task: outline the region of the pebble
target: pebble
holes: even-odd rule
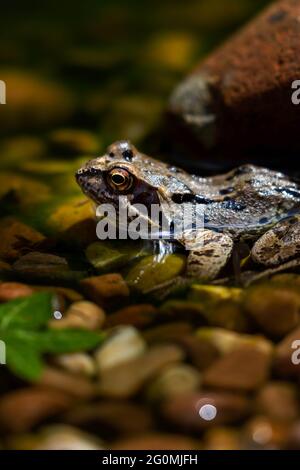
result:
[[[33,288],[25,284],[14,282],[4,282],[0,283],[0,302],[7,302],[14,299],[22,297],[26,297],[32,295],[35,291]]]
[[[249,392],[257,389],[267,381],[270,373],[271,359],[271,355],[260,350],[254,347],[246,346],[235,349],[213,363],[203,374],[203,384],[209,387],[218,388],[229,390]]]
[[[111,314],[107,317],[104,326],[105,328],[109,328],[122,325],[131,325],[142,330],[150,325],[156,320],[158,312],[157,308],[150,304],[137,304],[122,308]]]
[[[88,330],[93,331],[99,330],[104,324],[106,315],[103,309],[94,303],[92,302],[81,300],[83,301],[74,302],[68,309],[65,313],[60,321],[52,320],[49,322],[49,326],[54,329],[75,328],[84,329]]]
[[[198,370],[187,364],[174,364],[174,365],[167,367],[161,371],[158,375],[149,385],[146,389],[145,394],[146,397],[149,401],[154,402],[166,399],[170,397],[195,391],[199,389],[201,382],[201,377]]]
[[[79,405],[65,414],[64,418],[66,422],[76,426],[92,429],[101,429],[104,436],[111,439],[121,435],[131,435],[143,433],[150,430],[154,427],[154,419],[150,409],[140,404],[119,400],[103,400],[101,401],[95,401],[92,403]]]
[[[72,374],[76,374],[89,377],[92,377],[96,375],[96,366],[95,362],[91,356],[85,353],[80,352],[78,353],[62,354],[55,357],[54,362],[55,364],[68,372]]]
[[[72,406],[74,399],[70,396],[59,390],[55,390],[49,387],[30,386],[26,388],[16,390],[2,396],[0,400],[0,421],[1,427],[7,431],[14,433],[26,432],[47,418],[53,417],[66,410]]]
[[[241,450],[240,445],[239,433],[236,429],[228,427],[216,427],[211,429],[207,430],[204,436],[204,450],[211,450],[216,451],[223,450],[230,451]]]
[[[71,426],[63,425],[52,425],[41,429],[38,434],[21,435],[11,439],[9,443],[10,447],[15,450],[67,450],[71,451],[76,450],[104,450],[105,448],[100,440],[96,437]]]
[[[290,289],[286,288],[276,288],[272,286],[262,286],[254,286],[246,292],[244,307],[246,311],[264,333],[271,337],[280,338],[284,336],[296,327],[299,323],[300,297]]]
[[[187,322],[175,322],[173,323],[169,323],[161,325],[155,326],[144,331],[143,335],[145,339],[148,344],[153,344],[167,342],[165,343],[171,342],[175,342],[183,337],[183,336],[192,332],[192,325]]]
[[[148,381],[158,373],[162,369],[168,365],[182,360],[184,356],[181,349],[172,345],[163,345],[150,348],[144,355],[116,366],[107,370],[102,374],[99,386],[99,393],[104,396],[119,398],[126,398],[134,395],[139,391],[146,381]]]
[[[161,414],[171,425],[186,433],[201,432],[208,428],[220,425],[232,424],[238,422],[249,414],[250,410],[250,401],[245,397],[241,395],[225,392],[208,391],[202,390],[203,391],[174,396],[161,404]]]
[[[0,250],[0,258],[1,258],[7,261],[12,261],[19,257],[22,253],[25,248],[29,248],[33,246],[37,243],[42,242],[45,238],[41,233],[17,220],[17,219],[11,217],[1,218],[0,227],[0,237],[1,241]],[[20,239],[20,234],[23,236]]]
[[[187,334],[178,339],[178,343],[184,350],[186,354],[189,361],[200,371],[207,369],[215,360],[219,358],[220,353],[216,346],[210,342],[204,339],[199,338],[195,335],[191,334]]]
[[[147,256],[143,258],[130,269],[126,277],[128,284],[133,288],[142,293],[147,293],[159,286],[164,284],[180,275],[184,271],[186,260],[184,256],[175,254],[169,254],[161,258],[155,255]]]
[[[71,396],[83,399],[89,399],[96,395],[96,386],[91,380],[86,377],[73,374],[67,372],[58,368],[54,367],[47,366],[44,370],[42,376],[39,380],[39,385],[55,389]]]
[[[300,412],[298,397],[298,392],[297,388],[294,384],[286,382],[268,382],[258,393],[255,400],[255,408],[258,414],[264,415],[275,421],[282,422],[291,422],[295,421],[299,418]]]
[[[284,448],[287,438],[287,434],[289,429],[289,425],[285,426],[282,422],[273,421],[266,417],[262,416],[255,416],[246,423],[240,432],[242,449],[247,450],[278,450]]]
[[[105,307],[110,307],[113,305],[119,304],[127,299],[129,295],[129,289],[123,277],[119,274],[115,273],[116,274],[109,274],[98,276],[90,277],[82,280],[80,283],[81,286],[86,295],[93,301],[100,306]]]
[[[20,257],[13,265],[13,269],[14,273],[21,277],[32,281],[33,282],[40,282],[43,280],[46,282],[58,282],[75,281],[81,278],[83,273],[79,271],[72,271],[69,266],[68,261],[63,257],[48,253],[47,253],[33,251]]]
[[[122,327],[117,327],[111,331],[110,335],[103,344],[99,347],[95,353],[95,358],[98,369],[101,374],[108,370],[141,356],[145,353],[147,347],[146,343],[136,328],[129,326],[124,326]]]
[[[262,352],[271,353],[273,349],[273,344],[262,336],[253,335],[241,334],[224,329],[220,328],[213,328],[203,327],[198,329],[196,333],[198,338],[202,340],[208,341],[216,347],[218,351],[222,354],[226,354],[232,351],[237,348],[244,346],[252,346],[262,351]]]

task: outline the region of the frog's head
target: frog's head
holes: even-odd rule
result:
[[[130,219],[130,206],[134,206],[132,210],[133,218],[139,215],[136,205],[140,204],[147,208],[149,221],[150,221],[151,208],[154,204],[159,205],[166,218],[170,221],[170,208],[173,204],[172,197],[176,195],[191,192],[184,181],[184,172],[140,153],[129,141],[119,141],[109,146],[105,154],[86,163],[87,164],[76,172],[76,179],[83,192],[98,205],[105,204],[112,204],[118,213],[120,201],[120,196],[127,207]]]

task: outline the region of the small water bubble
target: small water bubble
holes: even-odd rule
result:
[[[56,320],[60,320],[62,317],[63,316],[61,312],[59,311],[55,311],[53,314],[53,315]]]
[[[199,411],[199,414],[202,419],[206,421],[210,421],[214,420],[217,414],[217,408],[214,406],[210,404],[206,404],[201,407]]]

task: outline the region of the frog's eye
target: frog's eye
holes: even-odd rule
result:
[[[128,171],[122,168],[114,168],[109,172],[108,177],[108,181],[111,187],[116,190],[121,191],[121,192],[128,191],[132,185],[133,181],[133,177],[132,176]]]

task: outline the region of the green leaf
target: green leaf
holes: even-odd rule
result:
[[[26,380],[33,381],[37,381],[40,377],[42,373],[43,369],[43,364],[40,352],[37,350],[27,342],[20,339],[14,338],[10,335],[5,338],[6,352],[6,357],[7,367],[16,375]]]
[[[0,306],[0,329],[5,330],[15,328],[20,328],[28,330],[37,330],[47,324],[53,313],[53,308],[52,304],[53,296],[51,293],[40,292],[28,297],[15,299]]]
[[[40,332],[20,330],[9,331],[9,338],[15,341],[20,341],[25,343],[36,350],[42,353],[48,353],[61,354],[93,349],[104,340],[104,334],[83,330],[75,329],[77,330],[66,329],[62,330],[49,330]]]
[[[104,340],[104,334],[100,334],[95,332],[76,329],[77,330],[65,329],[63,330],[50,330],[40,333],[38,341],[40,350],[44,352],[58,354],[90,350],[94,348]]]

